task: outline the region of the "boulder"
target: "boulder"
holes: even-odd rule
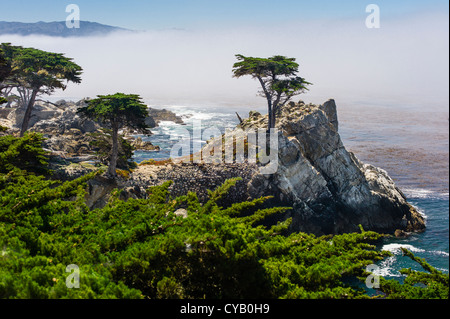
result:
[[[150,141],[143,141],[141,137],[137,137],[139,138],[134,139],[131,141],[131,145],[137,150],[152,151],[159,151],[161,147],[153,145]]]
[[[184,124],[184,122],[181,117],[176,115],[174,112],[164,109],[159,109],[149,108],[148,110],[149,116],[146,120],[146,124],[150,126],[151,128],[155,127],[162,121],[170,121],[174,122],[178,124]]]

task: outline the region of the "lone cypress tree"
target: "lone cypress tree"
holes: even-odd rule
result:
[[[116,171],[119,147],[118,144],[118,131],[123,128],[128,128],[140,131],[145,134],[147,131],[148,127],[145,123],[145,118],[149,116],[147,106],[143,103],[138,95],[119,93],[111,95],[100,95],[95,99],[89,101],[87,106],[80,108],[77,112],[81,115],[90,119],[100,122],[109,129],[111,129],[112,143],[111,157],[107,174],[113,178],[117,176]]]
[[[310,83],[303,78],[297,75],[299,64],[295,62],[296,58],[289,58],[279,55],[268,58],[247,57],[239,54],[235,56],[240,62],[234,63],[233,70],[234,77],[238,78],[247,75],[251,76],[259,81],[262,88],[260,95],[266,98],[268,103],[268,130],[275,127],[276,117],[277,111],[295,96],[304,93]]]

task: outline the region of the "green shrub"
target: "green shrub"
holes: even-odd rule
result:
[[[13,135],[0,136],[0,173],[7,173],[16,168],[40,174],[44,174],[48,173],[48,162],[47,153],[42,148],[42,144],[44,140],[43,136],[38,133],[26,133],[22,138],[11,136]]]
[[[384,258],[389,253],[377,251],[373,244],[383,237],[379,234],[363,230],[359,233],[319,237],[303,233],[296,233],[289,236],[282,235],[289,225],[290,219],[267,228],[259,223],[270,215],[282,213],[286,208],[261,209],[250,215],[248,211],[255,211],[267,198],[233,204],[227,209],[216,204],[238,179],[230,180],[214,191],[209,191],[209,201],[202,206],[193,192],[174,199],[169,196],[170,182],[148,189],[148,199],[131,199],[123,202],[116,193],[104,208],[90,211],[85,203],[86,182],[100,172],[92,173],[76,180],[62,183],[46,180],[41,176],[30,175],[22,171],[15,170],[0,176],[0,298],[369,298],[364,290],[349,284],[348,278],[364,277],[366,266]],[[403,286],[396,282],[382,280],[381,290],[389,297],[398,298],[419,297],[448,298],[448,277],[427,266],[430,274],[405,271],[407,278]],[[80,288],[68,289],[66,267],[73,264],[80,268]],[[174,214],[181,206],[187,210],[187,218]],[[425,286],[414,286],[420,280]]]

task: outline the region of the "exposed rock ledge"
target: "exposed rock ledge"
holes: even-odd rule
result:
[[[30,121],[29,130],[41,133],[47,138],[44,147],[54,154],[66,159],[75,156],[84,156],[95,153],[95,149],[90,146],[90,142],[95,139],[87,133],[97,132],[101,125],[93,121],[81,118],[77,113],[78,108],[85,106],[88,100],[87,98],[76,102],[61,100],[55,103],[40,101],[36,102]],[[23,120],[24,109],[16,107],[12,108],[0,107],[0,124],[9,128],[8,134],[18,134],[20,126]],[[161,121],[173,121],[183,125],[183,120],[174,113],[165,109],[159,109],[149,108],[149,115],[146,119],[146,124],[151,128],[156,128]],[[152,151],[159,150],[159,147],[154,145],[148,141],[144,141],[140,138],[133,138],[134,132],[124,131],[127,138],[135,149],[139,150]]]
[[[335,100],[330,100],[322,105],[306,105],[302,102],[289,104],[280,111],[276,125],[280,132],[278,136],[279,151],[278,156],[279,164],[276,173],[269,175],[261,174],[258,165],[246,163],[238,164],[204,164],[183,163],[164,165],[142,165],[130,175],[130,179],[119,184],[125,189],[124,197],[145,197],[145,190],[148,186],[161,184],[164,180],[174,180],[171,190],[173,196],[183,195],[188,191],[197,191],[201,200],[206,200],[206,189],[213,189],[229,178],[239,176],[244,178],[222,203],[226,205],[238,201],[271,195],[275,198],[268,205],[280,205],[292,207],[282,218],[292,217],[291,231],[300,231],[318,234],[333,234],[358,231],[361,224],[365,230],[371,230],[383,233],[402,234],[406,232],[423,231],[425,227],[424,219],[407,201],[405,197],[385,171],[358,160],[355,155],[345,149],[338,132],[338,121]],[[237,129],[261,128],[266,127],[267,117],[251,111],[249,116]],[[97,200],[91,200],[91,206],[99,206],[105,199],[97,194]],[[208,151],[214,144],[214,140],[209,142],[203,151]],[[92,186],[91,192],[97,191]]]

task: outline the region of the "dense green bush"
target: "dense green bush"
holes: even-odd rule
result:
[[[194,193],[174,199],[169,197],[170,182],[148,189],[148,199],[119,200],[119,191],[114,191],[106,207],[90,211],[85,203],[86,182],[101,172],[96,172],[70,182],[61,183],[14,168],[8,172],[0,175],[0,298],[369,298],[365,290],[351,284],[357,278],[364,280],[366,266],[384,258],[389,253],[377,251],[373,244],[383,237],[379,234],[363,230],[359,233],[320,237],[299,232],[288,236],[283,235],[291,220],[269,227],[262,226],[261,222],[268,216],[282,212],[285,208],[257,209],[267,198],[257,199],[251,202],[235,203],[228,208],[221,208],[217,204],[221,198],[238,179],[230,180],[216,190],[209,193],[209,201],[202,206]],[[381,291],[387,298],[448,298],[448,276],[437,271],[405,250],[408,256],[419,262],[427,272],[401,271],[407,276],[404,284],[391,280],[381,280]],[[80,287],[69,289],[66,285],[66,266],[75,264],[80,269]],[[181,214],[180,208],[186,209],[187,217]]]
[[[230,181],[211,194],[211,200],[202,207],[194,194],[172,200],[167,196],[169,183],[151,189],[149,199],[121,201],[115,195],[105,208],[91,211],[84,204],[84,183],[95,174],[57,186],[54,181],[46,181],[42,177],[22,175],[16,172],[4,175],[0,181],[0,246],[2,250],[0,260],[0,297],[5,298],[282,298],[349,298],[366,297],[364,291],[345,284],[347,278],[364,275],[365,266],[382,258],[385,253],[377,251],[369,243],[377,240],[382,236],[372,232],[318,238],[312,235],[300,233],[286,237],[279,234],[288,226],[288,221],[269,228],[253,225],[267,216],[280,212],[282,208],[265,209],[247,217],[239,217],[248,209],[261,203],[263,199],[248,203],[234,204],[231,208],[221,209],[215,203],[235,181]],[[68,274],[64,270],[70,263],[80,266],[80,289],[68,289],[64,283]],[[404,296],[405,291],[388,281],[387,292],[398,297]],[[187,207],[188,217],[184,218],[173,213],[183,202]],[[427,297],[427,288],[414,288]],[[448,275],[447,288],[440,296],[448,295]]]
[[[10,135],[0,136],[0,173],[7,173],[15,168],[21,169],[36,173],[43,174],[48,173],[48,159],[45,155],[47,154],[42,148],[42,144],[44,140],[42,134],[36,133],[27,133],[24,137],[20,138]]]

